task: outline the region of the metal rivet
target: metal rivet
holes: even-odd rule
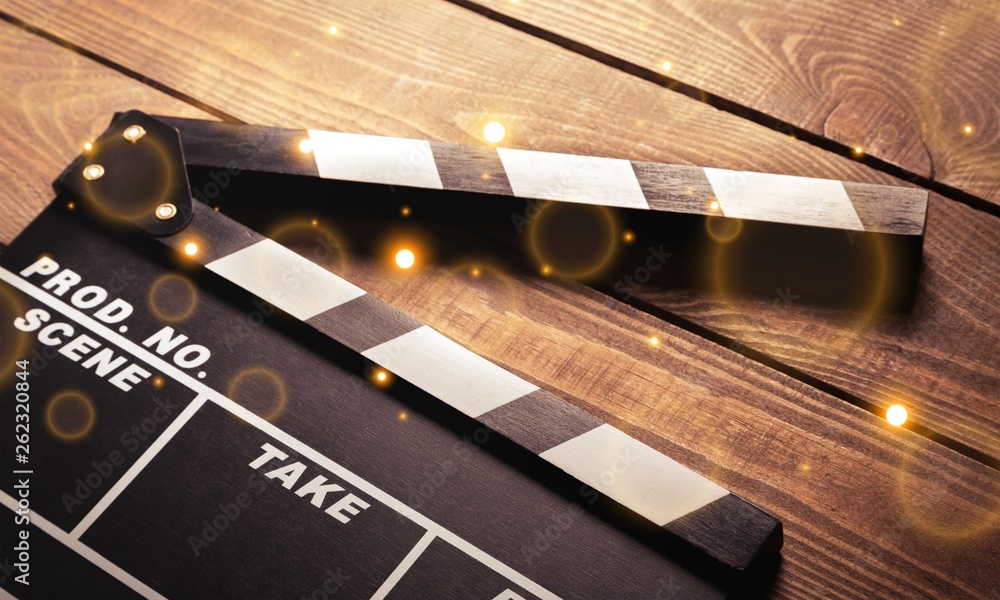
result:
[[[125,129],[123,133],[123,137],[127,140],[134,143],[135,142],[146,134],[144,128],[138,125],[131,125]]]
[[[175,205],[171,203],[163,203],[158,206],[155,211],[156,217],[160,220],[168,220],[177,214],[177,209]]]
[[[99,164],[92,164],[84,168],[83,173],[84,178],[88,180],[94,180],[98,179],[104,175],[105,169]]]

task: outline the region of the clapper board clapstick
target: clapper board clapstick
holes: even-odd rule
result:
[[[198,393],[171,427],[171,436],[148,451],[82,519],[59,514],[37,515],[48,541],[60,542],[121,583],[147,597],[188,593],[183,570],[166,575],[145,563],[134,532],[124,524],[138,512],[127,508],[149,488],[154,504],[164,485],[153,475],[168,472],[181,479],[209,466],[172,471],[167,456],[212,437],[235,447],[245,442],[249,430],[231,430],[220,414],[230,414],[268,436],[260,461],[283,460],[290,454],[355,486],[367,505],[391,510],[423,532],[416,540],[393,539],[403,556],[397,565],[385,550],[388,573],[375,576],[376,598],[414,588],[427,570],[441,586],[457,552],[469,562],[467,580],[501,587],[488,598],[625,596],[668,593],[668,597],[710,597],[719,591],[666,560],[649,557],[649,549],[585,512],[560,513],[535,482],[521,480],[506,466],[479,457],[469,459],[486,476],[452,484],[459,492],[511,478],[506,492],[450,499],[443,486],[420,510],[401,502],[390,490],[413,474],[386,464],[370,473],[354,472],[388,458],[419,460],[448,436],[422,422],[429,437],[410,450],[387,446],[356,464],[326,448],[389,425],[373,417],[386,400],[379,390],[353,387],[340,416],[372,424],[337,430],[339,419],[330,415],[331,435],[318,435],[326,416],[310,402],[323,402],[323,391],[307,386],[277,425],[239,406],[208,380],[173,366],[128,338],[74,309],[35,281],[46,267],[30,267],[43,254],[69,261],[80,245],[98,253],[88,261],[77,259],[76,271],[148,261],[138,249],[152,238],[182,254],[192,238],[203,242],[192,260],[204,265],[207,290],[220,280],[249,297],[216,307],[221,316],[265,303],[285,313],[291,321],[390,371],[394,376],[466,420],[508,440],[527,457],[564,478],[632,513],[646,527],[689,546],[724,568],[740,570],[781,548],[781,522],[716,484],[622,432],[478,356],[335,275],[193,199],[185,168],[198,165],[415,187],[703,214],[707,209],[676,190],[699,185],[712,192],[726,215],[813,226],[921,237],[927,194],[910,190],[594,158],[455,146],[423,141],[154,118],[135,111],[119,115],[94,145],[63,172],[56,184],[62,203],[69,197],[103,220],[129,222],[131,234],[114,228],[94,234],[54,203],[4,254],[3,282],[29,301],[40,302],[122,348],[187,391]],[[284,365],[282,373],[291,383],[314,357],[296,348],[280,350],[287,340],[265,328],[249,333],[247,352]],[[488,548],[475,542],[491,518],[507,523]],[[582,580],[574,564],[593,564],[608,571],[602,582]],[[325,366],[307,371],[335,388],[344,376]],[[557,530],[541,551],[530,533]],[[465,506],[482,506],[492,512],[470,522]],[[206,334],[219,335],[221,317],[200,324]],[[196,502],[189,482],[173,504]],[[156,540],[179,527],[162,525],[146,534]],[[281,542],[295,546],[314,532],[301,531]],[[304,138],[312,142],[311,154],[291,152]],[[14,510],[13,489],[4,488],[4,505]],[[207,563],[195,560],[187,575],[192,576]],[[294,470],[275,470],[273,477],[291,478]],[[824,210],[802,209],[809,197]],[[168,540],[148,552],[167,552]],[[287,273],[302,274],[289,287]],[[229,463],[214,475],[224,479]],[[352,586],[366,583],[356,573]]]

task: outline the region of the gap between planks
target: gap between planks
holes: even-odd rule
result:
[[[882,160],[866,155],[860,159],[854,156],[851,148],[770,116],[765,113],[736,103],[547,30],[467,0],[444,0],[449,3],[506,26],[612,68],[655,84],[737,117],[785,134],[790,134],[816,147],[862,163],[875,170],[907,181],[977,210],[1000,217],[1000,207],[974,195],[916,174]],[[57,45],[227,122],[242,123],[246,121],[174,88],[0,10],[0,19],[25,31]],[[752,360],[881,418],[881,408],[873,402],[805,372],[761,351],[746,347],[741,353]],[[738,341],[692,321],[678,314],[636,298],[624,302],[609,290],[590,285],[598,292],[717,345],[729,348]],[[905,428],[987,467],[1000,471],[1000,459],[912,420],[905,423]]]
[[[449,3],[521,32],[612,68],[652,83],[737,117],[793,137],[818,148],[861,163],[877,171],[909,182],[949,199],[994,216],[1000,217],[1000,205],[994,204],[979,196],[932,179],[868,154],[858,157],[852,147],[820,135],[756,109],[738,103],[690,84],[685,83],[664,74],[620,58],[601,50],[487,7],[471,0],[443,0]]]

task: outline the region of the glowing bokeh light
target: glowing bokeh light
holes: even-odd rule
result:
[[[196,243],[192,242],[187,242],[184,247],[184,252],[189,256],[194,256],[198,251],[198,247]]]
[[[908,417],[908,413],[905,407],[899,404],[894,404],[887,409],[886,414],[886,419],[890,424],[898,427],[903,425],[906,421]]]
[[[496,121],[492,121],[485,126],[483,132],[484,138],[489,142],[494,144],[500,142],[504,138],[506,133],[505,128],[502,124]]]
[[[658,346],[660,343],[660,339],[656,336],[652,336],[649,338],[649,342],[651,346]]]
[[[300,152],[307,154],[311,153],[313,150],[312,140],[305,138],[300,141],[298,145]]]
[[[396,253],[395,258],[396,265],[402,269],[409,269],[415,264],[415,255],[410,249],[401,249]]]
[[[664,61],[661,65],[662,70],[666,72],[669,72],[672,68],[673,64],[669,61]]]

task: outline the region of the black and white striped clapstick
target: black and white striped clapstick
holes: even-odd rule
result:
[[[716,216],[791,225],[904,236],[923,237],[929,192],[921,189],[691,166],[685,166],[494,147],[479,147],[438,142],[326,131],[274,128],[165,117],[157,117],[181,131],[187,164],[198,166],[236,168],[356,182],[577,203],[671,213]]]
[[[781,522],[704,477],[619,430],[487,360],[369,294],[353,284],[196,201],[192,223],[180,233],[161,239],[179,253],[191,239],[209,240],[194,257],[209,270],[289,314],[461,412],[511,440],[607,496],[704,551],[727,566],[744,569],[759,554],[781,546]],[[288,273],[297,274],[295,287],[285,285]]]
[[[81,157],[60,177],[57,186],[125,218],[180,252],[192,237],[207,241],[194,258],[209,270],[266,301],[516,443],[730,567],[743,569],[758,556],[781,548],[781,522],[709,480],[615,428],[479,356],[366,293],[358,287],[191,198],[185,166],[229,168],[376,184],[600,205],[619,208],[729,217],[803,226],[914,237],[923,236],[928,193],[913,189],[499,148],[472,147],[424,141],[319,131],[271,128],[171,118],[151,118],[135,111],[118,116],[87,157]],[[88,169],[101,157],[129,166],[104,176],[88,177]],[[142,124],[151,131],[144,143],[130,137]],[[284,286],[288,272],[297,274],[297,286]],[[158,180],[169,189],[147,188]],[[130,210],[115,202],[124,197]],[[164,197],[176,202],[164,209]]]

